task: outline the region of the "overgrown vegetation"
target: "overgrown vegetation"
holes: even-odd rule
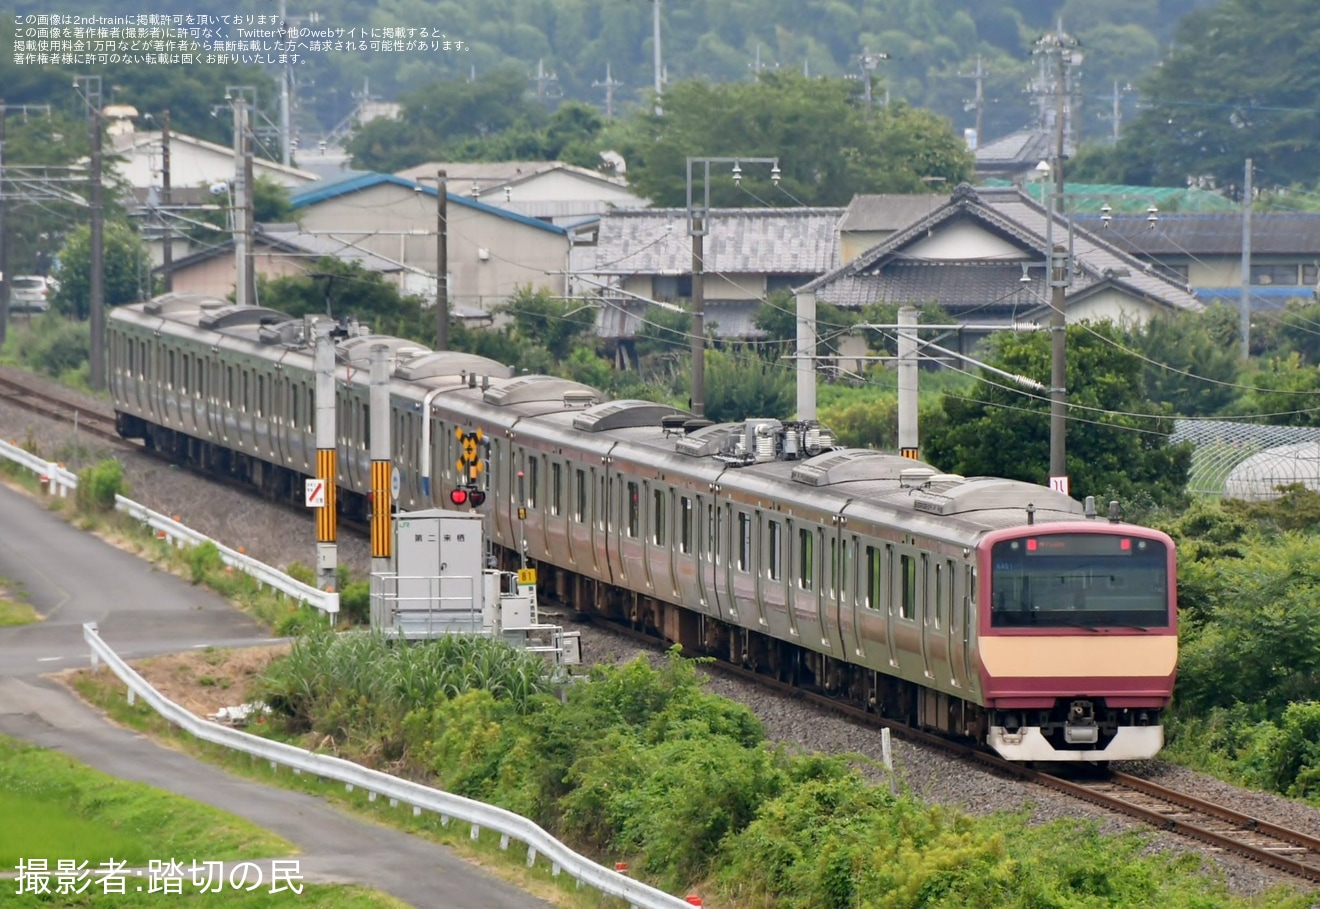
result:
[[[0,362],[25,368],[85,392],[90,392],[89,375],[90,331],[88,323],[67,319],[55,311],[25,320],[12,318],[3,347],[0,351]]]
[[[471,673],[483,657],[471,644],[446,643],[447,653],[386,645],[378,638],[360,636],[336,643],[328,637],[301,640],[290,657],[268,669],[268,698],[280,708],[284,730],[467,796],[515,810],[604,860],[627,860],[636,871],[675,891],[695,886],[735,907],[1030,907],[1067,905],[1200,907],[1261,905],[1302,907],[1306,899],[1279,891],[1254,902],[1235,899],[1201,872],[1199,859],[1147,855],[1142,837],[1103,837],[1090,825],[1062,822],[1031,828],[1021,816],[975,819],[875,785],[876,767],[845,756],[792,755],[767,743],[760,723],[745,707],[707,693],[693,662],[674,651],[658,666],[643,657],[625,665],[593,667],[589,680],[570,687],[563,698],[511,693],[507,682],[486,689],[433,682],[437,673]]]

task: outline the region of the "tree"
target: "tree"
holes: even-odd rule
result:
[[[258,277],[258,298],[263,306],[285,312],[296,317],[314,313],[328,313],[337,318],[351,317],[371,326],[379,333],[409,338],[429,345],[435,339],[431,313],[424,310],[420,298],[403,295],[378,272],[370,271],[359,264],[331,257],[324,257],[313,262],[306,273],[269,280]]]
[[[113,306],[148,298],[151,294],[149,256],[145,246],[130,225],[121,221],[107,220],[103,226],[103,289],[105,306]],[[52,298],[53,305],[59,312],[85,320],[89,314],[90,282],[90,226],[80,226],[71,232],[59,256],[58,280],[60,285]]]
[[[1224,187],[1240,184],[1244,159],[1252,156],[1265,184],[1312,182],[1320,175],[1320,149],[1314,127],[1315,98],[1320,94],[1320,57],[1313,48],[1314,35],[1320,32],[1320,6],[1305,0],[1222,0],[1214,5],[1191,13],[1182,21],[1173,53],[1143,82],[1142,95],[1146,105],[1121,143],[1124,153],[1140,163],[1140,171],[1154,184],[1181,185],[1189,178],[1208,176]]]
[[[728,178],[728,166],[712,166],[711,199],[714,206],[783,205],[845,205],[858,192],[925,192],[924,177],[939,177],[950,186],[971,176],[973,156],[945,122],[929,112],[896,102],[869,115],[856,102],[858,85],[841,80],[809,79],[788,71],[764,72],[756,81],[717,84],[696,80],[680,83],[665,92],[663,114],[640,113],[628,137],[624,153],[629,163],[628,179],[637,192],[660,205],[685,205],[687,156],[778,157],[782,176],[780,188],[772,185],[768,166],[744,167],[741,187]]]
[[[706,351],[705,390],[705,417],[718,422],[740,421],[750,417],[760,417],[786,419],[791,416],[794,406],[794,374],[791,368],[762,358],[751,348],[735,345],[726,350],[710,349]]]
[[[253,190],[253,209],[255,221],[259,223],[278,223],[296,221],[297,212],[292,205],[288,187],[263,174],[255,176]]]
[[[558,299],[547,290],[522,287],[506,302],[497,307],[497,311],[509,314],[519,335],[546,348],[555,362],[565,362],[575,350],[581,347],[594,348],[595,336],[596,310],[584,301]]]
[[[1239,368],[1240,364],[1237,313],[1221,305],[1204,314],[1185,313],[1155,316],[1134,335],[1132,346],[1147,358],[1144,381],[1152,401],[1175,402],[1180,415],[1209,416],[1219,413],[1240,395]]]
[[[1122,342],[1122,333],[1110,323],[1068,326],[1067,388],[1069,408],[1066,434],[1067,468],[1074,494],[1131,500],[1139,494],[1157,505],[1180,501],[1190,466],[1190,449],[1169,443],[1172,424],[1169,404],[1153,404],[1144,385],[1141,359],[1114,346]],[[1049,403],[1044,395],[1031,396],[993,375],[984,376],[985,383],[970,396],[946,395],[943,407],[948,423],[925,436],[928,460],[947,470],[967,475],[1003,476],[1043,484],[1048,477]],[[993,336],[986,359],[991,366],[1048,383],[1050,373],[1050,338],[1046,332],[1004,333]]]

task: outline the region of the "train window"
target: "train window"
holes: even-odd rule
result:
[[[598,504],[595,510],[597,521],[597,528],[603,530],[612,529],[612,523],[613,517],[606,505],[609,500],[607,494],[607,477],[603,473],[599,479],[596,501]]]
[[[314,429],[315,407],[314,388],[310,386],[305,386],[306,404],[306,426],[309,431]]]
[[[149,375],[147,345],[145,341],[139,343],[139,362],[140,378],[146,379]]]
[[[258,377],[258,386],[256,403],[256,412],[258,416],[264,416],[267,410],[266,401],[266,380],[264,375]]]
[[[371,426],[370,417],[370,409],[368,403],[360,402],[359,407],[362,431],[360,435],[362,442],[363,450],[370,450],[370,430]]]
[[[688,497],[680,497],[680,551],[686,554],[692,552],[692,533],[693,525],[692,502]]]
[[[846,595],[852,573],[853,547],[849,540],[844,539],[841,544],[841,550],[839,586],[841,600]]]
[[[550,509],[552,514],[557,516],[562,513],[563,493],[563,472],[562,465],[558,463],[551,463],[551,490]]]
[[[236,399],[236,383],[233,366],[227,366],[227,386],[226,405],[232,407]]]
[[[653,491],[652,502],[652,516],[653,542],[657,545],[664,545],[665,541],[665,495],[663,490],[658,489]]]
[[[781,551],[782,547],[781,534],[781,525],[775,521],[770,521],[768,525],[767,568],[768,577],[772,580],[779,580],[781,573]]]
[[[176,383],[176,372],[175,351],[171,350],[167,352],[167,388],[174,388]]]
[[[630,481],[626,485],[627,520],[626,525],[627,536],[636,538],[639,534],[639,524],[640,502],[638,484]]]
[[[883,597],[882,550],[872,546],[866,546],[867,570],[867,584],[865,605],[871,609],[880,610],[884,601]]]
[[[815,572],[814,549],[814,536],[811,528],[800,528],[798,533],[799,539],[798,551],[799,557],[799,573],[798,584],[804,591],[813,589]]]
[[[837,584],[839,567],[838,562],[838,549],[837,540],[831,536],[830,540],[828,565],[827,569],[829,573],[825,581],[825,590],[833,597]]]
[[[300,428],[299,417],[299,406],[300,396],[298,387],[291,385],[290,396],[290,421],[292,426],[296,428]]]
[[[540,457],[532,453],[527,460],[527,478],[528,506],[533,508],[537,507],[539,498],[539,473]]]
[[[739,512],[738,517],[738,565],[739,569],[746,572],[751,570],[752,556],[752,531],[750,515]]]
[[[708,552],[714,560],[718,562],[719,554],[719,532],[718,513],[713,504],[706,505],[707,539]]]
[[[916,561],[911,555],[900,555],[901,588],[900,609],[900,617],[904,619],[911,619],[915,616],[917,589],[917,582]]]
[[[588,491],[586,473],[584,470],[576,470],[577,480],[576,489],[577,493],[575,519],[579,522],[586,522]]]
[[[205,385],[204,376],[205,363],[199,355],[195,362],[195,372],[196,370],[194,393],[199,398],[203,397]]]
[[[937,562],[935,566],[934,587],[933,622],[936,629],[942,626],[943,606],[943,600],[947,583],[942,569],[942,565]]]
[[[251,375],[248,370],[242,370],[242,409],[245,413],[252,409],[251,394],[251,385],[250,381]]]
[[[135,350],[135,346],[131,340],[127,341],[127,371],[130,376],[136,372],[135,366],[136,362]]]

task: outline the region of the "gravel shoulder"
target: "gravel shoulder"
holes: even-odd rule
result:
[[[157,511],[177,516],[187,525],[280,568],[296,560],[309,565],[315,553],[315,528],[310,516],[302,521],[287,508],[230,490],[140,452],[85,437],[75,440],[72,428],[18,409],[0,399],[0,438],[35,445],[40,454],[78,470],[109,456],[122,462],[132,498]],[[958,807],[974,814],[1028,811],[1036,824],[1067,817],[1095,822],[1106,833],[1146,828],[1134,822],[1041,788],[997,776],[936,752],[895,740],[893,754],[898,783],[927,801]],[[748,682],[709,671],[711,692],[745,703],[761,720],[770,739],[792,749],[857,753],[877,762],[881,761],[880,740],[875,731],[810,705],[773,695]],[[1319,837],[1320,810],[1270,794],[1243,789],[1166,762],[1154,761],[1124,769],[1223,805]],[[1236,895],[1258,894],[1281,883],[1296,886],[1296,880],[1242,859],[1222,855],[1201,843],[1165,833],[1149,833],[1150,849],[1199,853]],[[594,663],[614,663],[647,653],[630,640],[592,626],[582,626],[584,657]],[[202,675],[201,667],[181,668],[178,661],[159,664],[168,668],[153,673],[175,697]],[[340,562],[362,575],[370,564],[368,541],[349,536],[340,540]],[[198,712],[238,703],[237,690],[221,690],[183,695]],[[48,382],[49,391],[90,410],[111,414],[109,403]],[[0,375],[30,375],[1,366]]]

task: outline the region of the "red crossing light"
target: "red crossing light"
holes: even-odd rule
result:
[[[487,494],[481,490],[472,490],[468,496],[471,506],[478,507],[484,503]]]
[[[462,488],[456,488],[451,491],[450,496],[451,502],[456,506],[461,506],[467,503],[468,499],[468,494],[466,490]]]

